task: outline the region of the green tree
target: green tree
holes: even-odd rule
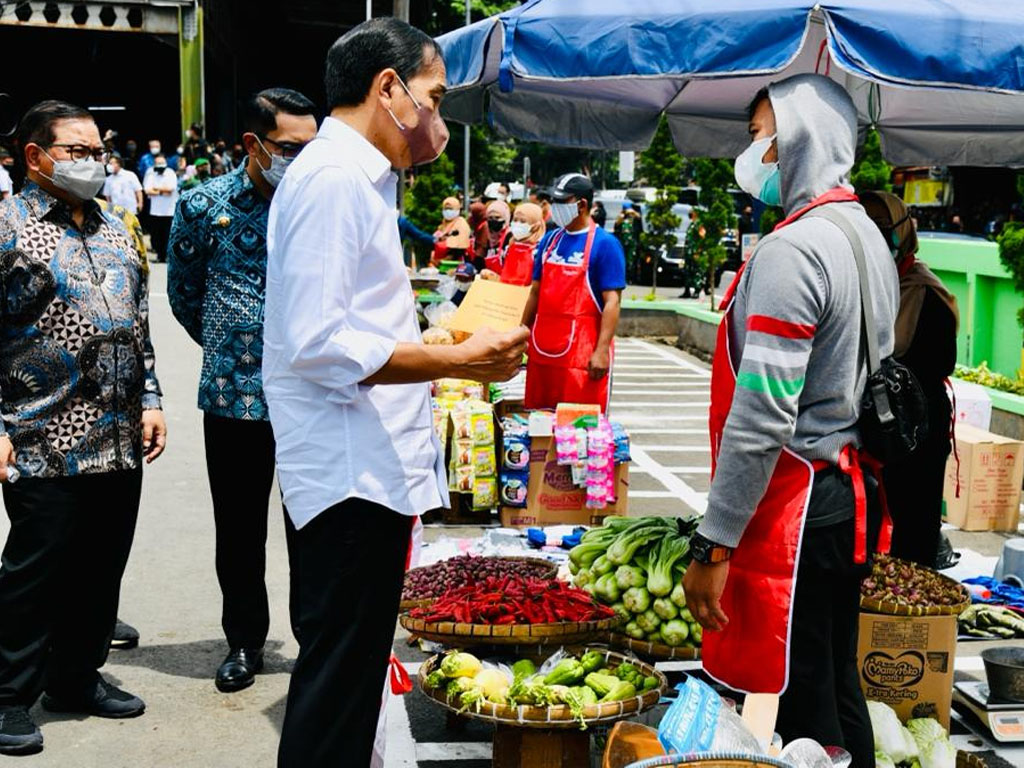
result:
[[[649,251],[653,260],[652,271],[653,278],[652,293],[657,284],[658,261],[661,254],[670,252],[678,243],[676,232],[682,223],[680,217],[672,211],[673,205],[678,201],[681,190],[684,161],[674,144],[667,119],[662,116],[650,147],[639,156],[639,175],[651,186],[657,189],[655,199],[647,204],[644,225],[645,230],[641,242],[643,249]]]
[[[871,190],[891,191],[892,186],[890,182],[892,167],[882,158],[880,139],[877,129],[868,129],[863,146],[858,153],[858,158],[851,172],[851,180],[857,192],[863,192]]]
[[[714,285],[716,268],[727,258],[727,250],[721,241],[727,230],[736,227],[736,218],[733,199],[728,191],[734,180],[733,165],[731,161],[707,158],[698,158],[693,161],[693,179],[701,189],[696,218],[688,229],[686,241],[687,257],[693,259],[705,276],[711,309],[715,309]]]
[[[426,0],[426,2],[411,3],[410,21],[433,35],[438,35],[465,26],[465,0]],[[471,17],[474,22],[487,17],[492,16],[519,5],[519,0],[471,0]]]
[[[429,232],[434,231],[440,219],[442,203],[446,197],[454,195],[455,187],[454,166],[446,151],[434,162],[417,170],[412,186],[405,198],[406,204],[406,216],[419,227]]]
[[[784,211],[779,207],[768,207],[762,213],[760,219],[760,234],[763,236],[770,234],[778,223],[784,219]]]
[[[1002,230],[997,238],[1000,260],[1012,276],[1016,290],[1024,295],[1024,224],[1017,222],[1008,222],[1003,226]],[[1018,322],[1024,326],[1024,308],[1018,311]]]

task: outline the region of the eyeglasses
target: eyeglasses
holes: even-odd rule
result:
[[[286,143],[278,142],[267,137],[260,137],[262,142],[272,144],[281,149],[281,156],[287,159],[294,159],[301,151],[305,147],[306,143]]]
[[[71,160],[75,162],[81,162],[85,161],[91,157],[98,162],[105,163],[108,157],[108,153],[106,149],[102,147],[95,148],[87,145],[60,143],[55,143],[48,146],[52,147],[59,147],[65,149]]]

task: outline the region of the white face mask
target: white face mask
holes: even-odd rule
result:
[[[262,175],[269,185],[275,188],[278,186],[291,162],[291,159],[286,159],[282,156],[270,153],[263,144],[261,140],[257,136],[257,141],[266,154],[272,159],[269,167],[265,168],[257,161],[259,167]]]
[[[532,230],[532,226],[528,223],[519,221],[513,221],[510,226],[510,228],[512,235],[515,240],[522,240],[529,236]]]
[[[458,210],[452,209],[443,209],[442,213],[443,217],[446,221],[450,221],[456,218],[459,214]]]
[[[498,193],[496,199],[497,200],[502,202],[506,202],[507,200],[507,195],[502,193]]]
[[[771,206],[781,205],[781,194],[779,182],[779,162],[763,163],[763,156],[767,153],[776,137],[774,135],[754,142],[738,156],[735,162],[735,176],[739,187],[754,197]]]
[[[104,165],[94,159],[77,162],[60,160],[55,160],[51,157],[53,161],[53,175],[46,177],[58,188],[83,201],[94,198],[103,187],[106,179]]]
[[[557,226],[563,228],[569,225],[579,214],[578,203],[551,203],[551,217]]]

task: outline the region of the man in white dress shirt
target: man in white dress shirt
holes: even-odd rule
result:
[[[316,137],[289,167],[274,197],[269,217],[263,377],[277,448],[277,466],[286,506],[296,527],[300,650],[292,675],[278,761],[279,768],[369,766],[414,516],[448,504],[442,450],[433,430],[428,381],[448,375],[484,381],[508,379],[519,369],[528,334],[524,328],[504,333],[482,330],[460,346],[423,346],[394,217],[397,177],[392,170],[433,161],[444,148],[449,134],[438,112],[445,89],[445,70],[439,49],[429,36],[394,18],[368,20],[339,39],[328,52],[325,80],[329,112]]]

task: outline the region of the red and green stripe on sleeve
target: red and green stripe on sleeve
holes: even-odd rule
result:
[[[739,372],[737,376],[737,385],[751,391],[766,394],[777,399],[786,399],[799,396],[804,384],[804,374],[811,349],[811,345],[816,329],[815,325],[801,324],[765,315],[752,315],[747,318],[746,329],[747,333]]]

